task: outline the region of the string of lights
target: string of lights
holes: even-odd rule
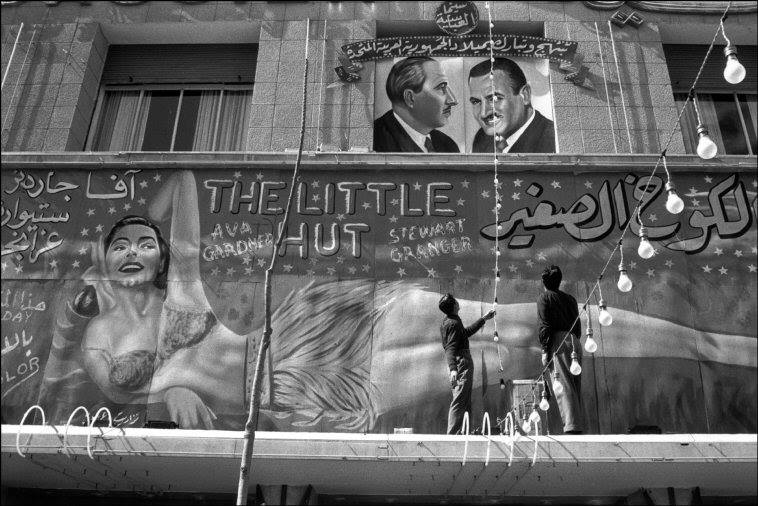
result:
[[[673,124],[662,150],[648,178],[644,188],[627,223],[584,302],[579,313],[570,328],[574,327],[583,313],[587,313],[587,328],[584,349],[589,353],[596,353],[598,344],[594,339],[590,311],[590,301],[597,290],[598,321],[602,327],[612,325],[613,319],[603,298],[601,282],[617,251],[620,255],[618,289],[623,292],[629,292],[633,285],[625,266],[623,252],[623,239],[635,218],[639,224],[639,240],[638,253],[641,258],[649,260],[655,253],[655,249],[650,242],[640,215],[640,211],[659,166],[663,166],[667,179],[665,190],[668,195],[665,207],[672,215],[681,213],[685,204],[678,195],[667,165],[666,155],[688,104],[692,99],[698,123],[697,130],[699,138],[697,153],[702,159],[712,159],[717,153],[718,147],[708,135],[707,129],[700,118],[695,90],[720,32],[727,44],[724,54],[727,60],[724,75],[725,80],[733,85],[741,82],[745,76],[745,70],[736,57],[737,49],[727,37],[724,24],[731,6],[730,1],[720,19],[719,23],[687,96],[678,113],[677,120]],[[543,389],[541,401],[537,405],[535,387],[542,377],[544,386],[555,355],[554,353],[547,361],[533,383],[531,394],[533,407],[531,414],[523,419],[523,430],[527,434],[532,426],[538,424],[540,419],[537,407],[546,412],[549,408],[547,392]],[[572,362],[570,370],[573,375],[581,375],[581,368],[572,338]],[[499,258],[498,237],[496,233],[495,244],[496,292],[499,278],[497,267]],[[556,379],[551,386],[554,394],[561,395],[564,389],[563,385]],[[493,153],[495,173],[495,181],[497,185],[497,151],[496,140],[493,140]],[[485,3],[490,22],[490,48],[493,47],[492,29],[494,26],[492,22],[489,3]],[[555,351],[560,350],[571,336],[571,331],[567,331]],[[496,221],[499,232],[501,227],[498,217],[499,206],[496,206]],[[521,395],[518,405],[523,404],[529,394]],[[491,48],[490,61],[494,66],[494,55]],[[501,388],[505,388],[505,382],[501,379]],[[492,67],[489,78],[493,79]],[[498,341],[497,331],[494,339]],[[495,100],[493,83],[493,101]],[[497,191],[496,197],[500,203]]]
[[[502,206],[502,202],[500,190],[501,186],[499,181],[498,172],[497,143],[502,141],[502,137],[493,131],[493,152],[496,154],[493,157],[493,168],[494,172],[493,187],[495,198],[495,205],[494,210],[496,227],[498,233],[495,234],[494,257],[494,268],[495,278],[494,283],[492,309],[496,309],[497,303],[497,299],[500,277],[499,258],[501,253],[499,243],[499,234],[502,230],[502,226],[499,219],[499,213]],[[494,24],[492,20],[492,15],[489,2],[485,2],[485,7],[487,11],[488,21],[490,68],[489,76],[490,82],[490,91],[493,103],[493,116],[494,114],[494,103],[496,96],[494,81],[494,45],[493,32]],[[501,354],[497,326],[497,319],[493,318],[494,329],[493,340],[494,340],[498,356],[498,370],[501,376],[500,382],[501,386],[505,385],[504,379],[502,375],[504,371]]]

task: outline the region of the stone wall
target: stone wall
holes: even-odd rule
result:
[[[176,24],[189,33],[199,25],[223,30],[226,22],[249,22],[259,45],[248,145],[251,151],[281,151],[298,148],[306,22],[310,18],[308,99],[305,150],[371,147],[374,97],[374,63],[366,63],[360,83],[326,86],[335,83],[338,49],[347,42],[376,37],[377,22],[390,20],[432,20],[438,2],[144,2],[135,6],[97,0],[84,5],[80,2],[19,2],[2,6],[2,65],[5,72],[20,24],[25,24],[2,91],[2,148],[6,151],[55,151],[83,149],[92,118],[108,43],[101,25],[139,24],[163,29]],[[550,64],[550,81],[555,104],[554,115],[558,132],[558,150],[562,153],[657,153],[664,147],[677,114],[664,55],[661,28],[683,22],[702,44],[709,43],[718,21],[718,15],[641,13],[646,21],[640,28],[612,26],[616,58],[610,38],[608,21],[613,11],[592,10],[580,2],[492,2],[494,20],[543,22],[546,36],[577,41],[595,89],[577,86],[567,81],[555,62]],[[742,27],[755,26],[756,14],[731,14],[728,22]],[[684,149],[680,133],[674,134],[669,153],[682,153]],[[485,2],[476,2],[482,18],[486,18]]]

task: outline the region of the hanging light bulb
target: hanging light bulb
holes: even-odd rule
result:
[[[497,331],[495,329],[493,338],[494,342],[498,342],[499,340],[499,336]]]
[[[593,328],[588,328],[586,332],[586,339],[585,343],[584,348],[588,353],[595,353],[597,349],[597,342],[593,338]]]
[[[529,422],[535,424],[539,423],[541,421],[540,416],[538,410],[538,404],[535,403],[533,406],[533,409],[529,417]]]
[[[668,193],[668,197],[665,206],[668,211],[672,214],[677,214],[681,213],[684,208],[684,202],[678,195],[675,188],[675,185],[669,180],[665,185],[665,189]]]
[[[624,264],[621,262],[618,267],[619,273],[619,278],[617,284],[618,289],[623,292],[628,292],[632,289],[633,285],[632,281],[627,274]]]
[[[737,84],[743,81],[746,75],[746,71],[743,65],[739,61],[736,56],[737,52],[736,47],[730,44],[724,49],[724,54],[727,59],[726,65],[723,74],[725,80],[731,84]]]
[[[645,227],[641,226],[639,230],[640,241],[638,249],[638,253],[641,258],[645,259],[649,259],[654,255],[655,251],[652,245],[648,240],[647,231]]]
[[[501,390],[505,390],[506,386],[505,382],[503,378],[501,378],[500,381],[500,388]]]
[[[598,305],[599,311],[599,323],[604,326],[608,326],[612,324],[613,319],[611,314],[607,311],[605,301],[601,298]]]
[[[549,407],[549,402],[547,396],[547,392],[543,389],[541,396],[541,400],[538,407],[544,411],[548,411],[550,406]]]
[[[581,366],[579,363],[578,359],[578,355],[575,351],[571,353],[571,358],[572,362],[571,363],[570,370],[571,374],[572,374],[576,376],[581,374],[582,370]]]
[[[553,382],[552,383],[552,389],[556,396],[561,395],[563,394],[564,390],[564,388],[558,378],[555,378]]]
[[[529,419],[525,418],[522,424],[522,428],[523,432],[528,434],[531,428],[531,425]]]
[[[718,150],[717,146],[711,138],[709,137],[708,132],[704,125],[700,124],[697,127],[697,132],[699,139],[696,151],[699,157],[703,159],[711,159],[716,156]]]

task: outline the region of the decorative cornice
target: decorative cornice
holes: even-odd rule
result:
[[[723,13],[729,3],[724,1],[605,1],[583,1],[584,5],[590,8],[600,10],[615,10],[623,6],[625,6],[643,11],[664,13],[719,14]],[[749,13],[758,12],[758,2],[752,1],[731,1],[730,13]]]
[[[0,172],[41,168],[50,170],[67,169],[96,170],[133,169],[250,169],[254,167],[291,168],[297,153],[267,152],[204,152],[182,153],[156,152],[3,152],[0,158]],[[435,171],[444,170],[469,170],[475,172],[491,171],[492,154],[451,154],[318,152],[303,152],[302,170],[331,170],[370,171],[381,169],[409,168]],[[511,154],[498,158],[498,163],[507,169],[549,171],[574,173],[619,172],[641,170],[649,171],[659,158],[658,154],[627,154]],[[757,162],[757,156],[739,155],[726,155],[710,160],[704,160],[693,154],[682,155],[668,154],[668,169],[699,172],[722,170],[727,166],[731,171],[755,173]]]

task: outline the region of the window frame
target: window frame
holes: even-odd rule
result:
[[[92,116],[84,151],[92,151],[101,117],[103,105],[105,101],[105,93],[113,91],[140,91],[137,110],[141,107],[145,92],[160,91],[180,91],[179,100],[175,117],[170,150],[164,152],[179,152],[174,150],[178,123],[180,116],[184,91],[191,90],[214,91],[220,91],[218,108],[214,130],[212,145],[216,143],[220,118],[220,114],[225,91],[246,91],[250,93],[251,101],[254,83],[234,84],[198,83],[163,83],[157,84],[141,83],[143,84],[119,85],[102,85],[99,90],[97,102]],[[247,151],[249,146],[245,145],[241,152]],[[135,152],[150,152],[141,150]],[[132,130],[132,137],[135,131]],[[191,151],[196,153],[201,151]],[[133,129],[137,126],[136,122]]]
[[[721,89],[703,88],[699,88],[695,90],[695,95],[710,95],[731,96],[738,112],[738,116],[742,130],[742,132],[747,148],[748,154],[743,156],[753,156],[758,155],[758,153],[753,152],[751,139],[749,137],[749,132],[747,126],[747,121],[742,110],[742,106],[738,96],[742,95],[755,97],[758,101],[758,92],[749,92],[737,90],[728,92]],[[674,90],[674,94],[675,104],[679,107],[688,94],[688,92]],[[687,144],[685,137],[686,133],[680,120],[679,124],[684,144],[686,150]],[[720,131],[722,126],[717,125]],[[707,128],[711,125],[703,125]],[[693,152],[687,154],[695,154],[694,150]]]

